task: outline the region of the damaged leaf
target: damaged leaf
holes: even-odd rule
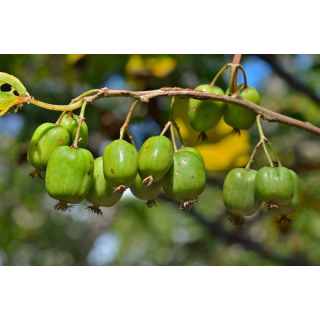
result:
[[[23,103],[31,99],[26,89],[20,81],[15,77],[11,75],[4,73],[0,72],[0,116],[4,115],[6,112],[10,112],[15,105],[14,112],[16,112],[22,107]]]

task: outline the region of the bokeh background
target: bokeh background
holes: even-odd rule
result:
[[[205,160],[208,180],[207,187],[192,211],[188,212],[179,210],[179,204],[171,201],[162,193],[158,200],[156,208],[147,208],[143,201],[135,199],[128,189],[117,206],[103,209],[103,217],[98,217],[84,209],[90,204],[84,202],[64,214],[53,211],[53,206],[57,202],[46,194],[44,180],[30,178],[27,173],[33,169],[27,162],[26,154],[29,142],[35,129],[44,122],[55,122],[60,113],[42,109],[30,104],[17,113],[8,114],[0,118],[0,265],[320,265],[320,148],[319,137],[292,127],[263,121],[263,128],[285,166],[297,172],[301,183],[300,205],[291,226],[279,226],[271,213],[262,209],[239,226],[234,226],[230,223],[222,201],[222,187],[225,176],[230,169],[245,165],[254,146],[259,139],[256,127],[242,133],[241,137],[232,137],[230,128],[222,120],[217,127],[209,132],[209,141],[197,142],[197,134],[189,126],[187,116],[188,99],[178,100],[175,109],[175,116],[187,145],[195,147],[201,152]],[[176,86],[192,88],[211,81],[224,64],[232,61],[232,55],[0,55],[0,71],[17,76],[35,99],[54,104],[68,104],[72,98],[90,89],[105,87],[112,89],[145,90]],[[261,95],[261,105],[266,108],[320,126],[320,55],[243,55],[242,64],[247,72],[248,84],[257,88]],[[110,98],[96,101],[87,108],[86,121],[90,129],[88,147],[95,157],[101,156],[106,145],[119,136],[119,129],[133,100],[129,98]],[[141,102],[136,109],[130,125],[130,129],[139,148],[148,137],[159,134],[168,120],[169,98],[159,98],[147,104]],[[252,167],[257,170],[268,163],[261,149]],[[229,72],[219,79],[217,85],[226,90]]]

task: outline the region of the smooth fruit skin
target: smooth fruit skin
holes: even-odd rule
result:
[[[201,154],[197,149],[190,147],[184,147],[184,148],[179,150],[179,151],[184,152],[191,152],[195,154],[202,162],[205,167],[205,165],[204,160]]]
[[[202,132],[213,128],[217,125],[222,115],[224,104],[223,102],[210,100],[203,100],[189,99],[188,115],[189,123],[194,130]],[[220,95],[224,95],[224,91],[220,88],[216,86],[212,87],[208,84],[204,84],[197,87],[194,89],[208,93]]]
[[[255,194],[260,200],[273,205],[280,206],[288,205],[293,198],[294,194],[294,180],[290,170],[284,167],[277,167],[273,168],[269,167],[262,167],[258,172],[256,176],[255,183]]]
[[[60,126],[61,126],[67,130],[70,136],[70,145],[73,144],[76,135],[79,122],[79,118],[77,115],[68,113],[61,119]],[[81,139],[78,143],[78,147],[81,148],[86,148],[88,137],[88,129],[87,124],[83,121],[81,126],[79,136],[79,140],[81,137]]]
[[[198,196],[204,191],[206,183],[206,177],[205,170],[204,166],[202,162],[194,153],[187,151],[187,152],[181,150],[176,153],[174,153],[173,160],[169,170],[165,176],[162,181],[162,187],[167,196],[171,199],[177,201],[186,201],[194,199]]]
[[[133,145],[123,140],[118,139],[109,144],[104,151],[103,156],[103,162],[104,174],[105,178],[110,186],[115,187],[123,186],[128,187],[132,185],[135,180],[138,170],[138,154],[136,150]]]
[[[223,198],[224,204],[227,210],[232,213],[236,215],[243,216],[250,216],[256,212],[259,208],[262,202],[255,195],[254,191],[255,179],[257,172],[256,170],[248,170],[241,168],[235,168],[228,173],[223,186]]]
[[[114,205],[121,199],[122,195],[121,193],[115,193],[113,188],[110,186],[108,184],[104,177],[103,166],[103,158],[99,156],[94,162],[94,168],[93,179],[91,187],[86,199],[87,200],[97,207],[103,206],[104,207],[110,207]]]
[[[28,148],[27,155],[28,160],[29,164],[36,168],[37,170],[42,171],[46,170],[47,165],[50,157],[54,150],[60,147],[69,145],[69,135],[66,129],[51,123],[44,123],[37,128],[34,133]]]
[[[131,191],[134,196],[139,199],[144,200],[154,200],[159,194],[161,190],[161,181],[155,182],[151,185],[147,187],[145,187],[142,183],[143,180],[139,174],[137,174],[136,178],[133,184],[130,188]]]
[[[167,137],[163,136],[155,136],[146,140],[142,146],[139,153],[139,173],[142,179],[144,179],[150,176],[152,177],[153,182],[157,182],[162,179],[169,169],[172,162],[173,154],[173,146],[171,142]]]
[[[57,149],[52,153],[48,163],[45,185],[48,193],[52,198],[59,200],[64,204],[70,203],[75,204],[79,203],[86,198],[92,183],[94,167],[94,160],[92,155],[88,150],[79,148],[79,149],[72,148],[68,146],[64,146]]]
[[[280,216],[284,215],[288,215],[292,214],[297,210],[299,203],[300,188],[299,183],[299,179],[297,175],[294,171],[290,170],[289,170],[292,175],[294,183],[294,194],[293,198],[290,202],[290,203],[284,206],[282,206],[277,210],[273,212],[271,211],[274,215],[280,215]]]
[[[235,129],[240,130],[248,130],[255,122],[256,118],[256,114],[252,111],[248,109],[235,105],[231,104],[226,104],[223,112],[223,116],[224,120],[227,124]],[[246,88],[244,88],[243,84],[237,84],[239,90],[243,98],[249,101],[258,105],[260,104],[260,96],[258,92],[255,88],[249,86]],[[226,95],[229,95],[229,90],[227,90]]]

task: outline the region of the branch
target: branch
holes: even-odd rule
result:
[[[270,122],[276,122],[298,128],[320,136],[320,128],[317,127],[307,122],[305,122],[288,117],[262,107],[242,98],[239,94],[235,94],[232,96],[227,96],[211,94],[196,90],[176,87],[171,88],[165,87],[157,90],[141,91],[115,90],[111,90],[107,88],[100,89],[98,94],[83,98],[89,103],[92,103],[93,101],[101,98],[114,97],[131,97],[147,103],[152,99],[166,96],[171,97],[173,96],[181,98],[192,98],[200,100],[214,100],[237,105],[253,111],[258,115],[261,115],[261,118]],[[68,110],[68,106],[65,106],[61,111]]]
[[[235,73],[232,86],[232,90],[233,92],[237,92],[238,91],[237,86],[237,80],[238,68]],[[243,54],[235,54],[233,60],[232,64],[240,64],[241,59],[242,55]]]

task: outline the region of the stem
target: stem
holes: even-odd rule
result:
[[[244,87],[247,88],[247,79],[246,74],[244,69],[240,64],[239,67],[241,70],[243,74],[244,80]]]
[[[173,97],[171,98],[170,113],[170,120],[172,124],[171,128],[172,127],[174,127],[177,132],[179,138],[180,144],[180,148],[182,147],[183,149],[184,145],[184,142],[181,135],[180,130],[175,120],[174,119],[173,113],[174,109],[173,108],[175,101],[175,97]],[[173,128],[172,131],[173,132],[174,132]]]
[[[39,101],[35,99],[30,99],[30,101],[29,102],[35,105],[46,109],[58,111],[71,111],[79,108],[82,106],[82,102],[81,100],[75,103],[68,105],[55,105],[49,104]]]
[[[130,109],[124,124],[123,125],[120,130],[120,140],[123,140],[125,133],[131,118],[133,112],[136,106],[140,100],[136,100],[132,105]]]
[[[61,121],[63,117],[66,113],[68,111],[63,111],[62,113],[56,122],[55,125],[59,126]]]
[[[92,94],[95,94],[100,92],[100,89],[94,89],[90,90],[86,92],[71,100],[71,103],[74,103],[82,99],[83,98]]]
[[[79,136],[82,123],[85,118],[84,119],[85,108],[86,110],[87,101],[83,101],[82,108],[81,106],[81,111],[79,117],[79,122],[78,126],[77,131],[73,145],[70,147],[77,148],[78,148]]]
[[[266,141],[268,145],[268,146],[272,152],[277,161],[278,165],[278,167],[281,167],[282,166],[281,162],[274,149],[272,146],[271,142],[268,140],[266,140]]]
[[[170,120],[165,126],[163,130],[160,135],[161,136],[163,136],[170,127],[172,124],[172,123]]]
[[[256,146],[255,147],[246,166],[245,168],[246,170],[250,170],[251,165],[254,161],[253,160],[256,153],[258,149],[263,142],[263,140],[260,140]]]
[[[211,83],[210,86],[214,87],[216,83],[216,82],[221,75],[230,65],[231,64],[226,64],[217,74]]]
[[[174,152],[177,152],[177,148],[175,140],[174,131],[172,124],[170,127],[171,137],[172,142],[173,146]]]
[[[260,137],[263,147],[265,153],[270,165],[270,167],[274,167],[273,163],[269,155],[266,145],[265,141],[267,140],[265,136],[264,135],[261,125],[260,120],[260,116],[259,114],[256,118],[256,121]]]
[[[135,148],[137,151],[136,145],[135,145],[133,137],[129,129],[127,128],[126,127],[125,132],[126,132],[129,139],[132,144]]]

